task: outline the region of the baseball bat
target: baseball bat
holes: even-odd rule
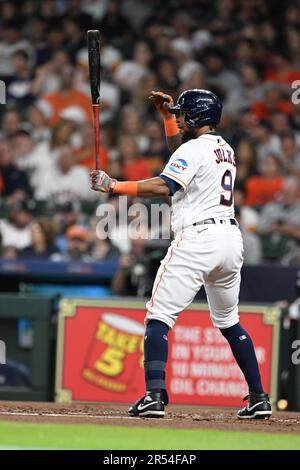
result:
[[[89,71],[90,83],[91,95],[93,114],[94,125],[95,145],[95,156],[96,170],[99,170],[100,164],[100,125],[99,121],[100,107],[100,34],[99,30],[89,30],[87,33],[88,55],[89,65]]]

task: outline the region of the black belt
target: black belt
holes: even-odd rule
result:
[[[214,218],[210,218],[191,224],[194,226],[205,224],[217,224],[216,220]],[[230,218],[230,224],[238,226],[238,224],[236,220],[232,218]],[[220,224],[226,224],[225,219],[220,219]]]

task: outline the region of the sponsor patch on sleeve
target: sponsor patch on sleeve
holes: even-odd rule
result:
[[[186,171],[188,167],[188,166],[187,162],[183,159],[176,159],[175,161],[170,164],[168,168],[171,172],[179,174],[184,174]]]

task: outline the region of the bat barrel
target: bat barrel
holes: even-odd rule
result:
[[[90,85],[94,119],[95,150],[95,157],[96,169],[99,169],[100,163],[100,136],[99,119],[100,97],[100,34],[99,30],[89,30],[87,33],[88,55],[89,63]]]
[[[92,105],[99,104],[100,100],[100,34],[99,30],[89,30],[87,34],[88,52],[89,66],[90,80],[90,84],[92,101]]]
[[[90,30],[87,32],[87,36],[88,48],[89,52],[93,50],[99,51],[100,39],[100,31],[98,30]]]

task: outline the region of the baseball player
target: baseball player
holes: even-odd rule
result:
[[[93,190],[143,197],[172,195],[172,224],[174,238],[156,276],[151,299],[147,302],[146,327],[144,345],[146,394],[129,408],[129,415],[154,418],[164,416],[168,398],[165,381],[165,371],[168,353],[168,332],[174,325],[179,314],[188,307],[201,287],[205,287],[212,321],[229,343],[235,358],[246,379],[249,389],[247,405],[237,413],[239,419],[262,418],[268,419],[272,413],[268,395],[263,388],[256,356],[251,338],[239,322],[238,305],[240,282],[240,272],[243,262],[243,244],[241,234],[234,216],[233,190],[236,172],[235,152],[216,130],[222,111],[222,103],[214,93],[206,90],[194,89],[182,92],[175,107],[171,96],[158,92],[152,92],[151,99],[164,119],[167,140],[172,156],[159,177],[136,182],[120,182],[110,178],[104,171],[91,171],[91,186]]]

